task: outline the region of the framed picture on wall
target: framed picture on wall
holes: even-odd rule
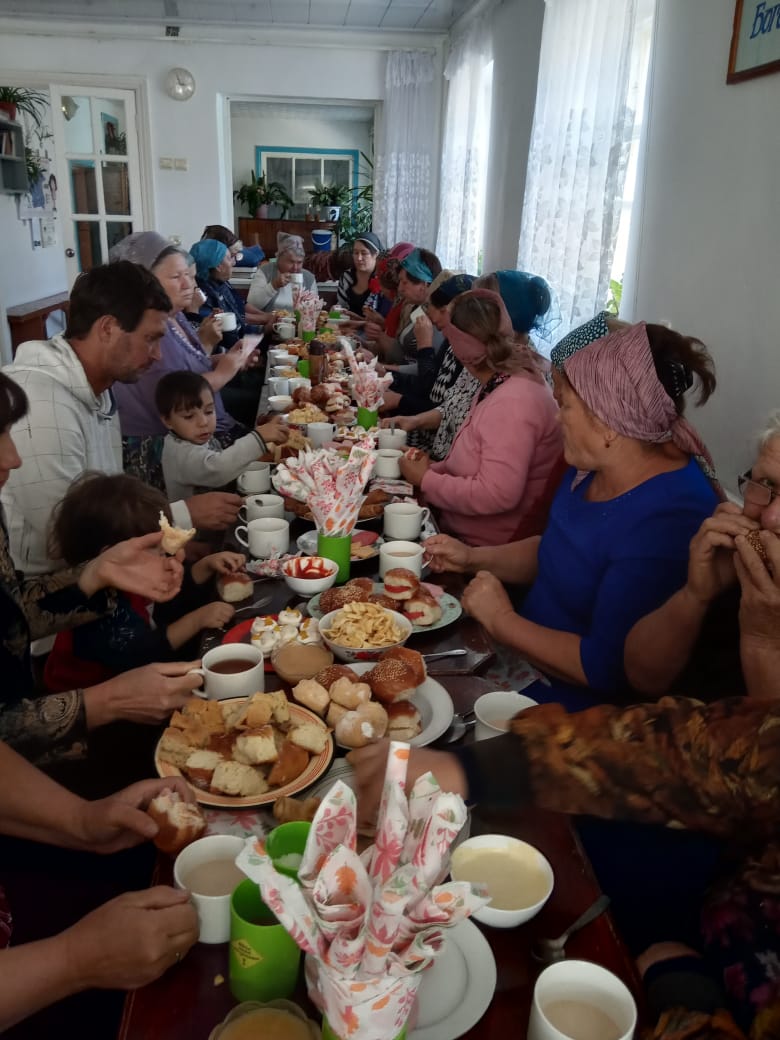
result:
[[[764,0],[736,0],[727,78],[727,83],[733,84],[759,76],[780,71],[780,5]]]

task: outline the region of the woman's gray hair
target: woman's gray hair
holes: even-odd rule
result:
[[[775,410],[768,416],[763,428],[759,433],[757,439],[758,450],[762,450],[772,440],[776,437],[780,436],[780,410]]]

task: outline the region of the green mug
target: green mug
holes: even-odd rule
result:
[[[370,410],[359,406],[357,409],[357,414],[356,418],[357,424],[367,430],[368,430],[378,425],[378,410]]]
[[[335,584],[343,584],[349,579],[350,573],[351,543],[351,535],[341,536],[327,536],[318,531],[317,546],[317,555],[336,562],[339,568]]]
[[[298,868],[305,849],[311,826],[310,821],[294,821],[279,825],[268,833],[265,844],[266,852],[271,859],[276,870],[284,875],[297,880],[298,876]]]
[[[229,956],[229,983],[232,994],[238,1001],[253,1000],[263,1001],[289,997],[294,991],[298,977],[301,951],[290,935],[263,901],[256,883],[248,879],[238,885],[231,898],[230,910],[231,922]]]

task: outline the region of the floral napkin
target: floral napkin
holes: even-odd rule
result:
[[[340,341],[352,373],[352,392],[357,405],[370,411],[376,411],[384,402],[384,390],[388,388],[392,382],[392,373],[386,373],[381,376],[375,371],[378,359],[374,357],[368,362],[358,361],[353,351],[351,344],[345,337]]]
[[[392,1040],[404,1026],[414,1002],[423,971],[442,952],[447,930],[489,901],[478,886],[458,882],[442,883],[449,870],[449,848],[466,820],[467,811],[461,797],[442,792],[431,773],[417,780],[407,800],[405,787],[410,746],[393,741],[390,748],[375,841],[360,857],[356,852],[357,830],[355,792],[339,780],[324,798],[314,819],[296,882],[276,872],[261,843],[251,838],[235,862],[260,887],[264,901],[310,958],[306,972],[312,999],[321,1007],[335,1035],[352,1040]]]
[[[304,289],[299,292],[295,301],[295,309],[300,313],[299,331],[302,332],[306,331],[310,332],[316,330],[316,325],[317,317],[325,304],[314,291]]]

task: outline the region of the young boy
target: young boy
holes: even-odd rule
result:
[[[162,421],[169,431],[163,445],[162,466],[167,492],[172,501],[191,496],[199,490],[220,488],[234,481],[250,464],[267,452],[266,444],[286,442],[288,433],[279,417],[246,435],[224,450],[214,436],[216,421],[213,392],[207,380],[200,374],[188,371],[176,371],[164,375],[157,384],[155,402]]]

